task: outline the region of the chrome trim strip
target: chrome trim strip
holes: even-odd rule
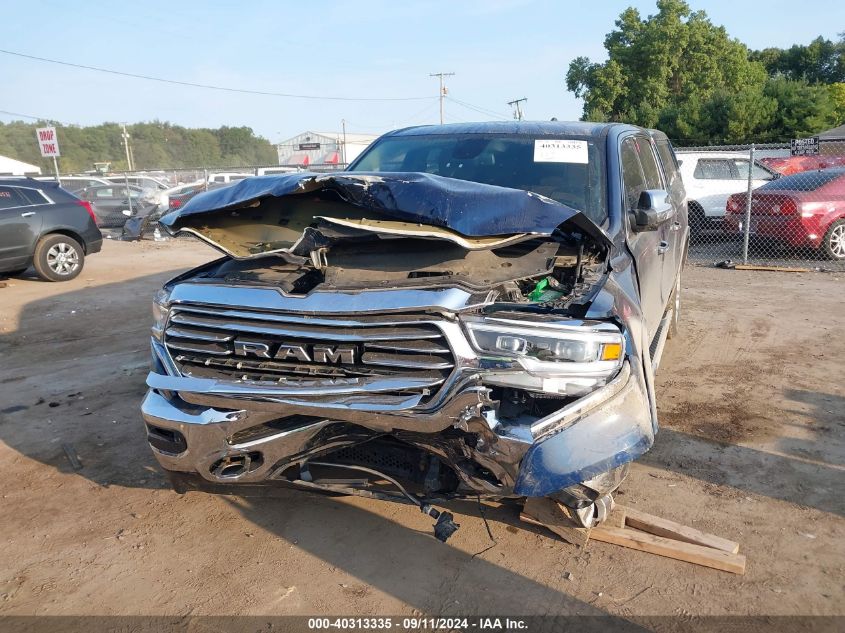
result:
[[[300,397],[307,396],[333,396],[349,394],[376,394],[387,392],[416,389],[423,389],[443,383],[443,378],[360,378],[313,380],[308,385],[303,381],[290,381],[275,385],[258,383],[230,382],[204,378],[165,376],[150,371],[147,377],[147,384],[151,389],[222,395],[234,397],[253,397],[258,398],[280,396]]]
[[[190,339],[213,342],[227,342],[234,338],[234,335],[230,335],[205,332],[188,331],[178,327],[177,325],[172,327],[168,327],[165,331],[165,335],[170,337]]]
[[[356,334],[347,333],[347,329],[338,327],[319,329],[298,325],[276,327],[214,319],[210,318],[202,320],[185,316],[190,311],[181,311],[177,306],[171,315],[169,323],[204,328],[211,328],[237,331],[247,333],[300,338],[341,341],[402,340],[441,338],[441,333],[419,329],[413,330],[414,323],[408,323],[406,328],[396,327],[394,332],[376,331],[367,331]]]
[[[288,295],[279,289],[218,284],[182,282],[173,287],[170,299],[172,305],[187,303],[269,310],[289,311],[298,313],[325,314],[405,312],[427,310],[439,310],[453,312],[480,307],[492,302],[493,293],[473,294],[459,288],[407,289],[368,290],[359,292],[315,291],[303,296]]]

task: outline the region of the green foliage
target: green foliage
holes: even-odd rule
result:
[[[838,82],[828,86],[828,89],[833,105],[835,120],[841,123],[845,122],[845,82]]]
[[[830,84],[845,81],[845,33],[841,33],[839,41],[835,42],[819,36],[808,45],[794,45],[788,49],[768,48],[750,53],[749,58],[763,64],[769,75],[784,77],[788,79],[804,81],[813,84]]]
[[[218,129],[190,129],[164,122],[152,121],[127,126],[136,169],[269,165],[277,163],[277,152],[268,140],[257,136],[250,127],[222,127]],[[93,169],[93,162],[109,161],[115,170],[126,169],[125,151],[122,140],[122,126],[115,123],[106,123],[88,127],[70,126],[58,126],[59,141],[62,154],[60,161],[61,170],[66,173]],[[0,123],[0,154],[40,166],[45,173],[52,172],[52,160],[41,158],[36,139],[35,129],[48,123],[27,123],[16,121],[9,123]]]
[[[723,27],[713,25],[703,11],[692,11],[684,0],[657,0],[657,13],[643,20],[635,8],[624,10],[605,40],[608,60],[600,65],[580,56],[571,62],[566,77],[567,88],[584,101],[583,120],[622,121],[646,127],[659,127],[678,143],[686,145],[778,141],[813,134],[838,123],[837,111],[841,112],[845,95],[812,84],[822,79],[833,77],[843,62],[841,51],[836,58],[836,45],[818,38],[800,56],[793,47],[787,51],[772,48],[750,54],[745,45],[729,36]],[[786,57],[796,70],[772,72],[771,68],[781,68]]]

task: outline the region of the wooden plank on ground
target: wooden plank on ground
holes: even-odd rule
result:
[[[740,270],[772,271],[777,272],[795,272],[799,273],[804,272],[813,272],[812,270],[807,268],[793,267],[768,266],[756,265],[736,264],[733,269]]]
[[[623,510],[625,515],[625,525],[655,535],[715,549],[735,554],[739,552],[739,544],[724,538],[702,532],[694,528],[682,525],[673,521],[659,517],[625,506]]]
[[[623,529],[608,527],[598,527],[591,530],[590,535],[592,539],[692,563],[737,574],[745,574],[745,556],[679,541],[629,529]]]
[[[569,543],[583,547],[589,541],[589,529],[576,527],[562,509],[552,500],[547,498],[529,497],[525,503],[523,516],[526,515],[553,532]]]

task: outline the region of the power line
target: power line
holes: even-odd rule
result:
[[[357,97],[323,96],[273,92],[227,87],[176,80],[126,72],[46,58],[26,54],[18,52],[0,49],[0,53],[38,61],[122,76],[184,86],[237,93],[314,100],[373,102],[414,101],[433,99],[429,96],[421,97]]]
[[[489,117],[493,117],[504,120],[512,118],[497,112],[456,99],[453,97],[446,97],[451,101],[463,107],[484,115]]]
[[[32,115],[30,115],[2,110],[0,110],[0,114],[4,114],[12,116],[15,116],[38,121],[43,121],[51,123],[58,123],[62,125],[68,125],[54,119]]]

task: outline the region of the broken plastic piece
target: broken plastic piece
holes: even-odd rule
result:
[[[459,529],[460,525],[455,523],[453,515],[448,512],[441,512],[430,505],[425,504],[420,506],[422,512],[436,519],[434,527],[434,534],[437,539],[445,543],[449,537]]]
[[[556,300],[563,296],[562,292],[550,288],[550,283],[549,278],[542,278],[536,285],[534,289],[526,296],[531,302],[543,303]]]

